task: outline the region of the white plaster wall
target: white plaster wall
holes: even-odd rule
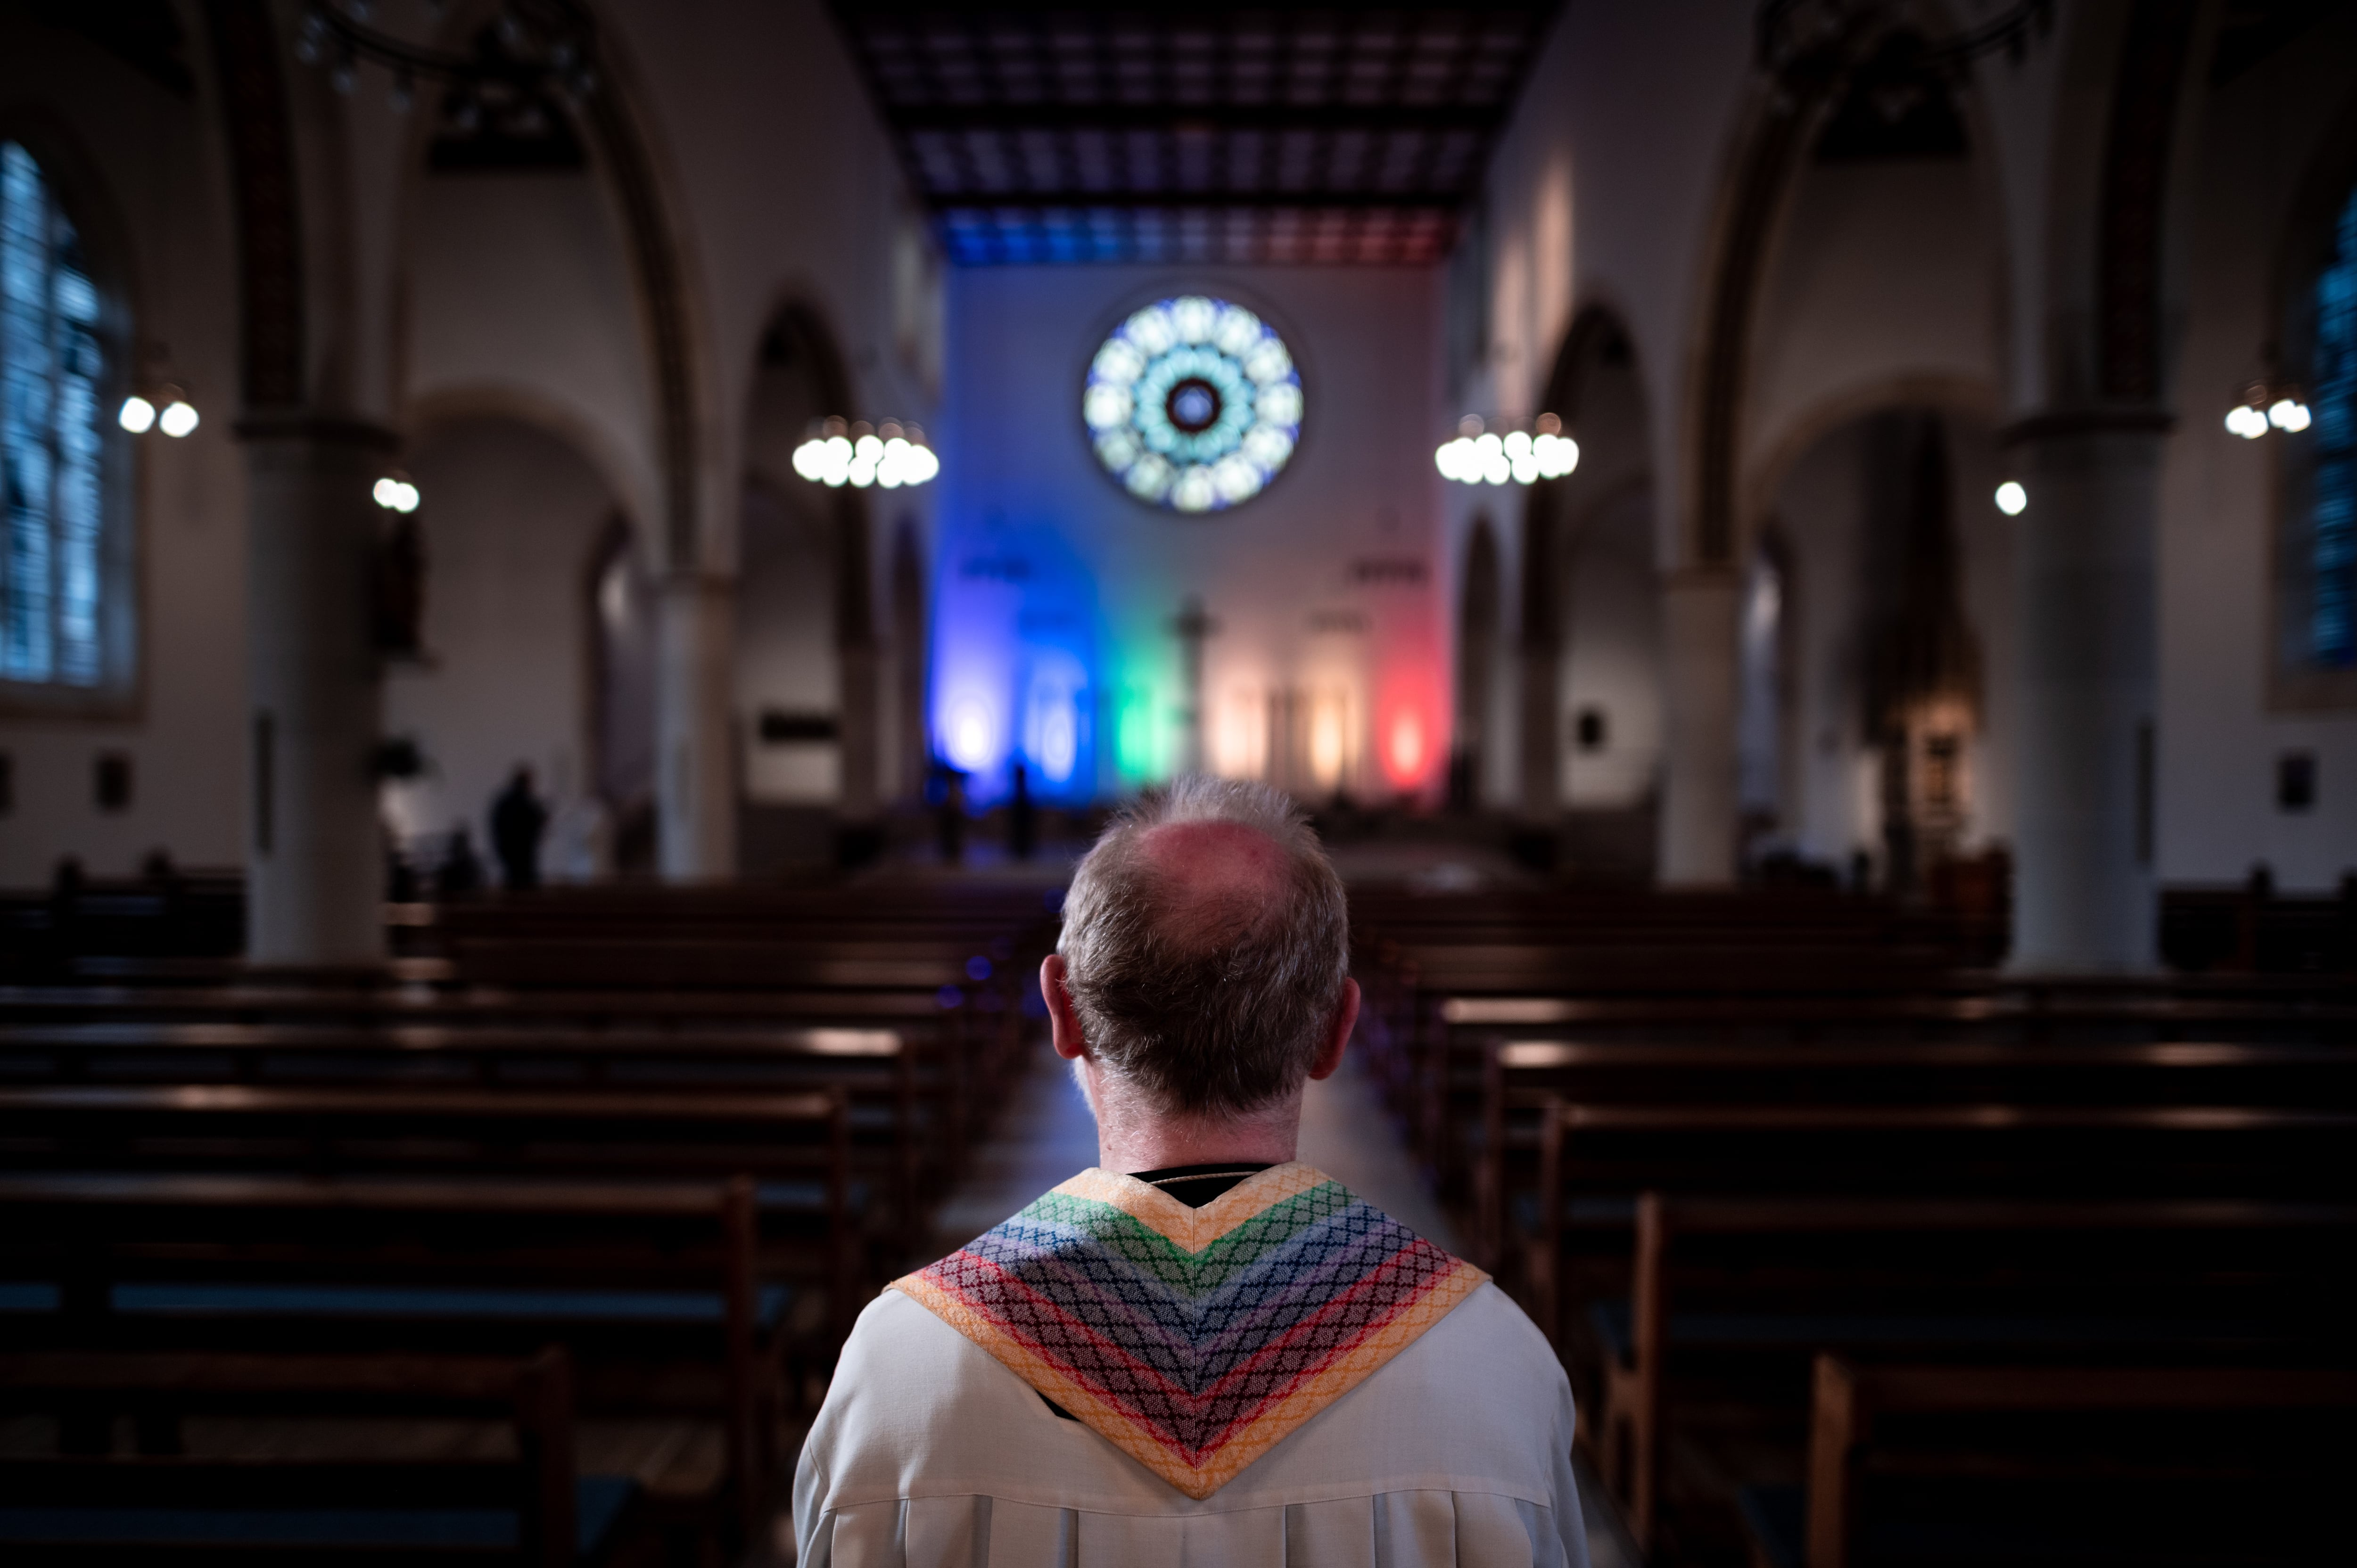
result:
[[[1414,703],[1426,736],[1422,789],[1436,793],[1445,775],[1450,693],[1446,630],[1457,568],[1441,559],[1439,478],[1431,462],[1439,305],[1437,272],[1423,269],[1103,267],[969,268],[954,274],[941,511],[947,537],[937,582],[1006,532],[1042,529],[1062,540],[1093,578],[1099,600],[1099,682],[1152,693],[1167,762],[1176,756],[1178,646],[1168,625],[1188,595],[1198,594],[1222,629],[1206,644],[1207,739],[1218,746],[1222,705],[1285,685],[1326,684],[1355,691],[1351,737],[1360,788],[1388,794],[1374,768],[1375,726],[1386,714]],[[1301,445],[1285,471],[1260,498],[1225,511],[1192,518],[1134,501],[1101,468],[1086,443],[1078,403],[1087,364],[1105,333],[1138,305],[1189,290],[1227,296],[1260,311],[1283,333],[1302,371],[1307,413]],[[1423,563],[1421,585],[1355,585],[1351,563],[1372,557]],[[1320,630],[1355,616],[1360,631]]]
[[[1779,449],[1903,385],[1948,385],[1993,405],[1996,396],[1996,253],[1978,199],[1978,179],[1971,161],[1908,159],[1810,165],[1800,178],[1773,261],[1761,283],[1745,427],[1749,463],[1771,466]]]
[[[561,811],[576,806],[596,782],[589,762],[590,586],[593,552],[617,505],[613,495],[584,456],[536,426],[487,418],[458,424],[431,434],[412,459],[412,472],[426,499],[423,510],[428,564],[425,630],[428,663],[393,666],[385,682],[387,733],[414,737],[432,766],[426,779],[386,789],[387,820],[403,840],[434,839],[466,822],[488,861],[488,805],[519,762],[534,767],[540,795]],[[544,867],[550,866],[553,845],[544,843]]]
[[[1777,835],[1805,857],[1841,865],[1860,849],[1879,860],[1881,850],[1878,758],[1864,732],[1862,684],[1866,626],[1878,596],[1867,579],[1873,503],[1866,424],[1854,420],[1822,438],[1791,467],[1775,497],[1772,516],[1790,550],[1785,611],[1792,622],[1792,713],[1787,731],[1797,752],[1785,771],[1794,787]],[[1993,437],[1979,422],[1951,416],[1944,421],[1951,465],[1952,499],[1964,616],[1976,639],[1982,660],[1981,725],[1966,755],[1967,817],[1962,846],[1967,852],[2009,839],[2013,821],[2010,711],[2007,700],[2015,654],[2012,550],[2014,526],[1989,500],[2000,466]]]
[[[661,514],[662,479],[654,435],[654,397],[626,241],[599,178],[592,173],[468,173],[421,176],[416,189],[408,364],[411,402],[425,408],[524,413],[577,435],[642,524]]]
[[[917,301],[914,338],[899,328],[909,311],[896,307],[894,248],[907,243],[905,186],[894,155],[849,57],[818,0],[620,0],[614,7],[615,33],[653,111],[648,117],[658,169],[666,180],[694,288],[694,326],[709,363],[705,499],[707,559],[724,566],[732,562],[746,442],[741,431],[760,338],[779,304],[791,297],[810,304],[835,338],[852,381],[852,417],[912,416],[926,424],[936,405],[929,306]],[[885,542],[871,536],[875,582],[884,581]],[[921,491],[911,499],[923,517],[931,499]]]
[[[200,82],[195,96],[182,99],[76,34],[36,23],[25,7],[0,11],[0,134],[34,124],[69,142],[90,181],[64,180],[69,205],[95,202],[85,239],[135,310],[136,334],[166,344],[203,418],[198,431],[177,443],[154,433],[133,443],[132,521],[137,532],[137,695],[103,717],[46,718],[0,702],[0,749],[12,758],[16,806],[0,819],[0,886],[46,883],[60,856],[75,855],[93,875],[128,875],[149,851],[163,848],[183,865],[231,866],[242,858],[245,709],[245,548],[243,463],[231,433],[239,393],[232,240],[219,134],[220,115],[192,25],[190,59]],[[95,758],[104,751],[126,752],[134,761],[135,799],[123,813],[101,813],[92,799]]]
[[[2221,421],[2239,385],[2259,372],[2262,346],[2279,335],[2277,279],[2294,206],[2336,150],[2331,137],[2357,132],[2357,12],[2340,9],[2277,56],[2211,96],[2190,150],[2188,282],[2182,358],[2175,376],[2178,423],[2163,467],[2159,547],[2158,872],[2163,882],[2233,882],[2264,861],[2285,890],[2322,891],[2357,865],[2357,709],[2298,710],[2276,704],[2270,687],[2276,544],[2282,524],[2276,468],[2286,445],[2304,439],[2275,434],[2250,443],[2224,432]],[[2318,758],[2318,805],[2302,814],[2279,811],[2274,797],[2276,758],[2289,751],[2309,751]]]
[[[806,497],[804,482],[789,478],[796,491],[764,483],[747,489],[738,582],[737,704],[744,743],[746,798],[765,804],[832,802],[841,792],[841,748],[832,742],[763,743],[758,730],[762,709],[841,715],[840,671],[834,639],[833,546],[822,507]]]
[[[1645,373],[1655,473],[1677,474],[1677,413],[1684,404],[1703,260],[1735,127],[1748,94],[1755,7],[1737,0],[1659,0],[1646,5],[1569,5],[1534,65],[1523,100],[1498,145],[1487,185],[1498,265],[1530,276],[1523,312],[1496,314],[1491,385],[1472,390],[1483,411],[1521,412],[1543,386],[1563,333],[1584,302],[1609,302],[1626,320]],[[1666,529],[1682,507],[1673,488],[1656,524]],[[1557,261],[1558,237],[1568,230],[1568,258]]]
[[[1652,504],[1649,489],[1623,486],[1572,527],[1563,550],[1566,569],[1563,660],[1560,685],[1561,800],[1566,807],[1594,809],[1639,805],[1658,788],[1663,735],[1661,677],[1660,598],[1653,560]],[[1579,749],[1574,716],[1589,706],[1601,710],[1606,721],[1605,745],[1595,752]]]

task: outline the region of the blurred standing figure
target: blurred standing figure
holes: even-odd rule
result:
[[[504,886],[513,891],[538,886],[540,845],[548,822],[549,812],[533,792],[533,774],[529,765],[518,765],[508,785],[493,801],[490,815],[490,832],[494,852],[500,865]]]

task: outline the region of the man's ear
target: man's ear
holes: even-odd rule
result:
[[[1068,1060],[1080,1059],[1088,1054],[1068,987],[1066,964],[1062,955],[1051,953],[1044,960],[1040,973],[1040,986],[1050,1021],[1052,1044],[1059,1057]]]
[[[1361,1007],[1361,991],[1355,980],[1346,978],[1341,996],[1329,1024],[1328,1036],[1318,1056],[1314,1058],[1308,1076],[1312,1079],[1322,1079],[1330,1076],[1340,1068]]]

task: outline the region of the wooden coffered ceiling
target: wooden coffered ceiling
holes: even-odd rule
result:
[[[905,8],[837,0],[833,11],[898,142],[913,187],[933,212],[950,258],[960,263],[1159,261],[1414,264],[1441,260],[1560,1],[1410,7],[1136,4],[1099,7],[990,5]]]

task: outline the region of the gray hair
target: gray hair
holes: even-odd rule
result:
[[[1161,1113],[1224,1116],[1252,1112],[1290,1093],[1305,1079],[1340,999],[1349,967],[1348,918],[1343,885],[1300,811],[1285,794],[1260,783],[1189,776],[1141,799],[1110,825],[1078,867],[1067,897],[1058,951],[1066,958],[1069,987],[1084,1037],[1102,1066],[1140,1090]],[[1223,823],[1253,832],[1273,843],[1284,857],[1278,896],[1234,894],[1203,903],[1144,853],[1146,835],[1165,825]]]

